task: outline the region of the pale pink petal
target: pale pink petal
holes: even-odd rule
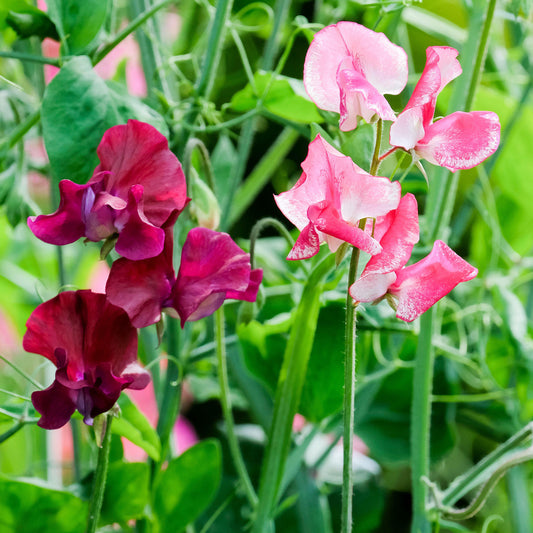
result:
[[[397,275],[393,272],[379,273],[370,272],[368,273],[363,273],[349,289],[351,297],[357,302],[373,302],[386,294],[390,285],[392,285],[396,280]]]
[[[357,125],[357,117],[361,117],[368,123],[372,122],[376,116],[384,120],[394,121],[396,117],[394,112],[387,101],[378,90],[374,87],[360,74],[354,70],[343,69],[338,72],[337,81],[340,91],[341,96],[340,101],[340,127],[341,131],[352,131]]]
[[[431,163],[445,167],[452,171],[471,168],[479,164],[496,151],[500,140],[500,125],[498,116],[494,112],[482,111],[468,112],[456,112],[434,123],[426,129],[425,137],[414,147],[417,154]]]
[[[395,122],[391,125],[389,141],[392,146],[400,147],[406,150],[410,150],[414,148],[419,141],[424,137],[425,131],[423,121],[423,111],[422,107],[413,107],[404,111],[397,117]]]
[[[320,237],[311,222],[305,227],[303,228],[296,241],[287,258],[289,260],[296,260],[307,259],[317,254],[320,248]]]
[[[330,25],[316,33],[307,53],[304,65],[304,85],[309,96],[320,108],[343,114],[342,128],[346,131],[355,127],[357,116],[362,116],[368,121],[375,112],[384,118],[391,116],[391,110],[383,99],[376,97],[385,94],[399,94],[406,85],[408,72],[407,65],[407,55],[402,48],[390,42],[384,34],[375,32],[354,22],[341,21],[335,25]],[[339,87],[337,75],[341,70],[341,87]],[[359,78],[363,78],[368,84],[363,86]],[[387,120],[394,120],[394,114]]]
[[[401,270],[397,274],[397,281],[389,288],[389,292],[398,298],[397,317],[409,322],[414,320],[452,290],[458,283],[470,280],[476,276],[478,271],[454,252],[444,243],[444,242],[437,240],[430,254],[420,261]]]

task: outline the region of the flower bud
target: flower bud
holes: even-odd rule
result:
[[[190,211],[191,215],[198,222],[199,226],[213,230],[217,229],[220,223],[221,210],[217,200],[212,190],[204,181],[200,179],[195,169],[191,167],[189,173],[189,177],[191,185],[191,193],[192,199],[190,203]]]

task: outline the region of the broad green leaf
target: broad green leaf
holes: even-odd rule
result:
[[[121,411],[121,416],[112,422],[112,432],[126,438],[131,442],[142,448],[154,461],[158,461],[160,457],[160,440],[155,430],[150,424],[146,418],[126,394],[122,394],[118,401]]]
[[[69,54],[79,53],[95,38],[104,22],[108,8],[109,0],[48,0],[47,4],[49,16],[53,21],[62,40],[66,42]]]
[[[162,118],[153,110],[135,98],[118,92],[114,84],[107,84],[94,72],[89,57],[79,56],[68,61],[48,86],[45,93],[41,110],[44,141],[55,177],[59,179],[67,178],[80,183],[85,182],[91,175],[98,162],[96,149],[105,131],[115,125],[127,122],[129,117],[150,123],[165,135],[167,131]]]
[[[87,504],[69,492],[57,490],[47,487],[41,480],[17,480],[0,477],[0,531],[7,533],[17,532],[32,533],[77,533],[84,530],[87,513]]]
[[[204,511],[216,495],[221,481],[222,470],[220,445],[217,440],[209,439],[201,442],[190,448],[180,456],[172,460],[156,482],[154,501],[154,511],[159,521],[160,533],[177,533],[182,531]]]
[[[318,123],[323,122],[323,118],[318,112],[316,105],[308,99],[301,80],[281,76],[277,76],[270,86],[262,103],[263,107],[272,113],[284,119],[307,124],[314,122]],[[245,112],[255,108],[258,103],[258,97],[262,96],[272,78],[272,73],[259,72],[254,75],[254,80],[256,88],[256,94],[250,84],[234,95],[231,101],[231,109],[240,112]]]
[[[133,519],[137,519],[142,517],[149,500],[149,481],[150,475],[148,463],[126,463],[118,461],[113,463],[109,467],[100,521],[103,524],[119,523],[123,524]]]
[[[9,13],[11,12],[19,14],[28,14],[36,16],[42,14],[46,16],[43,12],[38,9],[27,0],[3,0],[0,4],[0,30],[6,29],[6,19]]]

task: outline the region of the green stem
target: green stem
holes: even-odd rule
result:
[[[106,427],[102,445],[99,449],[91,499],[89,503],[89,512],[86,533],[93,533],[96,531],[99,518],[104,495],[108,467],[111,438],[111,431],[112,415],[104,414]]]
[[[12,427],[0,435],[0,444],[2,443],[15,434],[21,429],[23,428],[26,423],[24,420],[18,420]]]
[[[18,60],[52,65],[58,67],[60,67],[59,60],[52,58],[45,57],[31,54],[23,53],[12,51],[0,51],[0,57],[11,59],[18,59]]]
[[[278,50],[281,31],[280,31],[287,18],[291,2],[291,0],[277,0],[275,4],[274,11],[275,14],[272,29],[268,40],[266,44],[261,65],[263,70],[271,70],[274,63],[274,60]]]
[[[348,290],[347,292],[346,303],[345,341],[344,386],[343,423],[343,475],[342,498],[342,533],[350,533],[352,529],[353,471],[353,444],[354,422],[355,375],[356,359],[356,315],[354,302]],[[355,282],[360,252],[356,247],[352,252],[348,281],[348,288]]]
[[[246,468],[236,436],[231,404],[224,337],[225,324],[223,306],[215,312],[215,331],[219,381],[221,392],[221,403],[226,426],[228,442],[233,462],[244,489],[246,495],[253,508],[257,505],[257,497]]]
[[[276,229],[281,236],[287,241],[288,245],[292,248],[294,244],[294,241],[288,230],[285,227],[280,221],[271,217],[267,217],[259,220],[252,228],[250,235],[250,262],[253,269],[254,265],[255,246],[260,234],[266,227],[270,226]]]
[[[24,136],[34,126],[39,122],[40,118],[40,109],[27,118],[26,121],[19,125],[11,134],[8,139],[7,139],[0,144],[1,147],[7,146],[7,148],[13,148]]]
[[[108,44],[94,54],[92,61],[93,66],[100,62],[107,55],[122,41],[129,35],[132,33],[158,11],[167,5],[168,5],[174,0],[163,0],[153,5],[149,10],[148,10],[137,17],[127,26]]]
[[[370,171],[370,174],[376,176],[377,174],[380,162],[379,152],[380,152],[382,133],[383,127],[383,123],[382,119],[377,120],[376,135],[376,141],[372,159]]]
[[[411,418],[411,460],[412,478],[413,520],[411,533],[430,533],[430,526],[426,512],[427,486],[422,479],[429,478],[430,450],[431,394],[433,377],[434,355],[432,344],[433,321],[436,307],[434,306],[421,317],[420,330],[416,355],[413,383],[413,394]]]
[[[325,277],[333,269],[335,256],[331,253],[315,267],[309,277],[294,316],[294,320],[285,352],[276,392],[273,417],[269,434],[269,438],[263,461],[258,503],[251,533],[265,533],[271,530],[275,507],[280,495],[280,490],[291,441],[293,419],[298,407],[311,351],[320,307],[320,298]]]
[[[230,16],[233,3],[233,0],[219,0],[216,4],[216,10],[209,37],[208,45],[202,69],[201,75],[197,83],[196,90],[199,97],[209,98],[216,75],[216,69],[218,66],[224,43],[226,26]]]
[[[471,69],[465,68],[462,79],[458,80],[449,107],[450,112],[459,110],[470,111],[481,75],[487,51],[490,29],[497,0],[491,0],[487,3],[483,0],[477,0],[474,4],[470,25],[471,29],[467,42],[463,48],[466,59],[465,64],[472,64]],[[444,230],[449,224],[454,204],[460,172],[451,173],[446,168],[440,168],[436,172],[427,196],[428,229],[425,241],[430,243],[441,236]]]
[[[156,429],[161,441],[161,454],[159,466],[166,460],[168,454],[170,437],[172,429],[176,421],[178,415],[181,395],[180,367],[177,362],[179,351],[179,333],[178,324],[176,320],[169,317],[166,324],[167,342],[167,350],[169,355],[174,357],[169,358],[166,374],[163,398],[159,411],[159,417]]]

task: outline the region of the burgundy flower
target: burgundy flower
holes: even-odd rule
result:
[[[180,268],[176,279],[172,263],[172,232],[170,228],[166,231],[165,246],[163,252],[155,258],[141,261],[130,261],[126,259],[120,259],[113,264],[106,287],[106,292],[110,301],[124,309],[136,327],[145,327],[160,320],[162,309],[179,318],[183,327],[185,322],[198,320],[211,314],[222,305],[225,299],[234,299],[255,302],[262,277],[262,269],[251,269],[249,254],[245,253],[227,234],[200,227],[189,231],[182,252]]]
[[[84,291],[64,292],[38,306],[27,321],[27,330],[23,340],[23,346],[26,351],[43,355],[55,364],[57,368],[54,382],[46,389],[32,393],[32,401],[37,411],[43,415],[37,424],[46,429],[56,429],[66,424],[76,409],[82,414],[87,424],[92,424],[94,417],[111,409],[124,388],[142,389],[150,382],[149,374],[137,364],[137,332],[124,311],[107,300],[105,295]]]
[[[127,124],[112,127],[105,133],[97,150],[100,161],[87,185],[80,185],[64,179],[59,184],[61,198],[58,210],[54,214],[29,217],[28,224],[33,233],[44,242],[59,245],[68,244],[82,237],[95,242],[117,235],[116,249],[119,254],[135,261],[157,256],[163,250],[164,236],[163,226],[172,224],[187,202],[185,178],[179,161],[169,149],[166,138],[150,125],[130,119]]]

